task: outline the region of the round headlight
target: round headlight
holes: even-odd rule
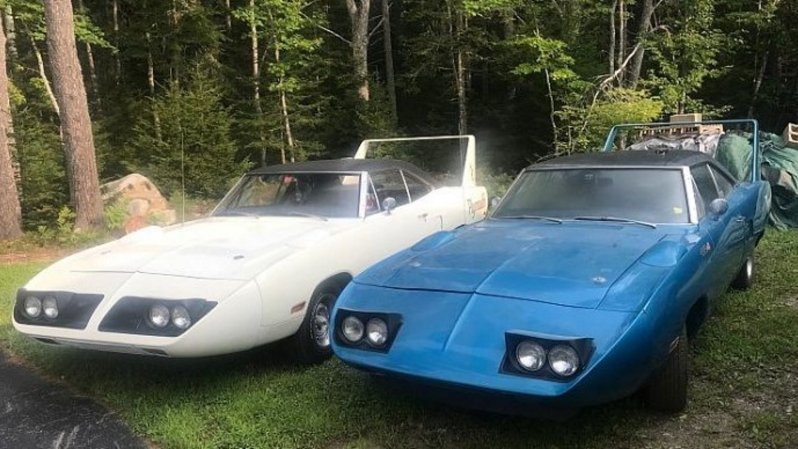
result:
[[[184,330],[188,328],[192,323],[190,315],[187,309],[183,305],[178,305],[173,308],[171,312],[171,319],[173,324],[179,329]]]
[[[350,342],[354,343],[360,341],[364,334],[364,326],[363,322],[359,319],[353,316],[349,316],[344,319],[342,325],[342,333],[345,338]]]
[[[368,342],[374,346],[381,346],[385,344],[388,338],[388,327],[384,320],[377,318],[372,318],[367,322],[366,331]]]
[[[546,353],[543,347],[536,342],[527,340],[518,344],[516,348],[516,357],[517,361],[522,368],[529,371],[537,371],[544,366],[546,358]]]
[[[565,377],[573,375],[579,369],[579,358],[577,353],[572,347],[564,345],[557,345],[550,350],[548,356],[549,365],[556,374]]]
[[[149,320],[152,325],[157,328],[164,328],[169,324],[170,320],[170,313],[169,309],[165,306],[161,304],[156,304],[150,307],[149,314]]]
[[[59,313],[58,306],[56,298],[52,296],[48,296],[43,299],[42,304],[42,308],[45,316],[50,319],[54,319],[58,317]]]
[[[34,296],[30,296],[25,299],[23,304],[25,313],[28,317],[33,318],[37,318],[41,314],[42,308],[42,303],[39,298]]]

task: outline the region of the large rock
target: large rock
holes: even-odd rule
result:
[[[159,190],[148,178],[140,174],[134,173],[117,180],[101,185],[103,200],[106,204],[116,201],[123,201],[127,206],[127,215],[124,225],[124,230],[128,233],[145,226],[149,223],[155,223],[163,225],[173,224],[176,220],[176,212],[170,208],[168,203]]]

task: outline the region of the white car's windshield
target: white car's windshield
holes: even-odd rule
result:
[[[277,174],[247,175],[216,210],[214,215],[221,216],[251,215],[264,216],[301,216],[325,218],[353,218],[358,216],[360,192],[360,174],[316,173],[281,173]]]
[[[493,218],[542,218],[620,221],[628,220],[650,223],[687,223],[689,218],[687,200],[682,172],[674,169],[614,168],[576,168],[572,169],[549,169],[528,171],[522,175],[493,214]]]

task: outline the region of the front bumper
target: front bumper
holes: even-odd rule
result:
[[[335,354],[346,363],[363,370],[396,376],[413,381],[469,391],[487,391],[499,395],[519,396],[541,406],[572,409],[619,399],[637,390],[655,367],[662,355],[654,348],[660,343],[649,332],[648,316],[644,313],[609,311],[568,307],[520,299],[443,292],[398,290],[353,284],[341,296],[335,310],[336,316],[342,309],[369,312],[394,313],[402,315],[402,325],[389,351],[385,353],[357,349],[333,340]],[[501,366],[506,353],[505,333],[517,330],[545,338],[591,338],[596,349],[580,373],[570,379],[558,381],[502,372]]]

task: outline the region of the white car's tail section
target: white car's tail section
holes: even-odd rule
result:
[[[466,141],[466,151],[463,170],[462,183],[463,187],[476,187],[476,167],[475,150],[476,152],[475,137],[472,135],[448,135],[446,136],[399,137],[395,138],[369,139],[362,141],[354,157],[356,159],[364,159],[368,156],[368,152],[371,144],[377,143],[394,142],[426,141],[437,140],[455,140]]]

